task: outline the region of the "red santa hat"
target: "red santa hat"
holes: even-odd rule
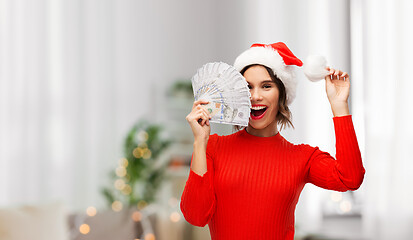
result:
[[[294,71],[294,65],[299,67],[303,66],[303,62],[293,54],[289,48],[282,42],[278,42],[271,44],[254,44],[248,49],[239,55],[234,62],[234,66],[238,71],[242,71],[246,67],[250,65],[257,64],[263,65],[270,68],[273,72],[283,83],[285,87],[287,96],[287,106],[294,100],[296,92],[296,87],[297,83]],[[325,68],[325,61],[323,57],[317,61],[324,60],[324,64],[315,64],[312,60],[315,58],[310,58],[310,64],[305,63],[305,71],[307,65],[313,66],[316,65],[319,67],[316,70],[318,74],[316,77],[314,73],[314,67],[312,67],[305,73],[310,80],[315,81],[322,79],[328,72]]]

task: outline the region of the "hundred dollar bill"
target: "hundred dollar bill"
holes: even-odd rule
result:
[[[210,103],[201,106],[208,111],[211,116],[210,122],[217,123],[236,125],[244,126],[248,126],[249,115],[250,111],[250,107],[247,105],[238,104],[234,104],[231,106],[225,103],[210,102]]]
[[[195,100],[201,99],[209,102],[210,103],[204,106],[212,117],[211,122],[244,126],[248,126],[251,105],[250,98],[250,91],[247,83],[244,77],[234,68],[226,63],[218,62],[204,64],[191,79]]]

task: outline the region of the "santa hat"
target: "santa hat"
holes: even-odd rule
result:
[[[250,65],[257,64],[263,65],[270,68],[273,72],[283,83],[286,89],[287,101],[287,106],[295,99],[296,87],[297,83],[294,71],[294,65],[299,67],[303,66],[303,62],[293,54],[289,48],[282,42],[278,42],[271,44],[254,44],[248,49],[239,55],[234,62],[234,66],[238,71],[242,71],[246,67]],[[329,73],[325,68],[325,59],[320,56],[313,56],[306,59],[306,63],[304,66],[305,73],[310,80],[315,81],[322,79]]]

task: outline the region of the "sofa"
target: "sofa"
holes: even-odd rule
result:
[[[128,209],[117,212],[110,210],[99,211],[93,216],[89,216],[85,213],[68,213],[63,203],[57,203],[31,205],[14,207],[0,207],[0,240],[7,240],[87,240],[142,239],[151,239],[157,233],[156,224],[156,214],[147,214],[138,212],[137,209]],[[146,230],[144,231],[142,223],[146,224],[146,229],[148,229],[148,223],[150,231]]]

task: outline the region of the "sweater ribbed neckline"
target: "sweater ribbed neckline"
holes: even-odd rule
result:
[[[246,128],[245,128],[240,131],[239,132],[240,137],[256,142],[264,143],[267,142],[271,142],[273,143],[277,141],[281,141],[283,138],[280,134],[280,132],[276,132],[278,133],[273,136],[267,137],[262,137],[256,136],[251,134],[246,131]]]

